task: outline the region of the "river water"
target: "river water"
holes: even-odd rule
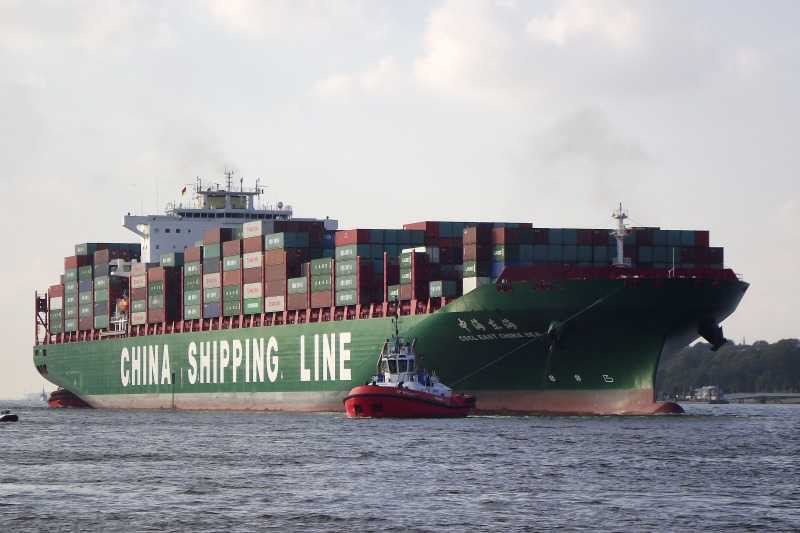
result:
[[[50,409],[29,402],[3,403],[20,416],[20,422],[0,424],[0,531],[243,531],[404,531],[417,532],[514,531],[799,531],[800,522],[800,405],[685,405],[686,415],[641,417],[587,416],[472,417],[458,420],[349,420],[342,414],[294,414],[235,412],[142,411]]]

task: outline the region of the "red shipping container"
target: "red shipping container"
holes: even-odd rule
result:
[[[709,263],[718,265],[720,264],[724,264],[724,253],[722,247],[709,247],[708,250]]]
[[[709,256],[710,256],[709,252],[709,248],[706,246],[695,246],[694,249],[694,263],[700,263],[707,264],[711,262]]]
[[[241,285],[241,270],[237,270],[225,271],[222,272],[222,286],[230,286]]]
[[[500,227],[502,228],[493,228],[491,232],[491,244],[519,244],[519,228]]]
[[[371,231],[370,229],[355,229],[351,230],[341,230],[336,232],[335,237],[335,246],[343,246],[353,244],[369,243]]]
[[[420,230],[425,231],[426,238],[431,237],[439,237],[439,221],[425,221],[423,222],[419,222],[408,224],[404,224],[402,229],[409,230]]]
[[[308,295],[305,293],[301,294],[289,294],[287,297],[287,309],[292,310],[299,310],[308,308]]]
[[[282,265],[284,262],[285,253],[285,249],[282,248],[278,249],[266,250],[264,257],[265,257],[264,261],[265,265]]]
[[[488,244],[491,240],[492,228],[485,226],[474,226],[470,227],[464,228],[463,233],[463,241],[464,245],[474,244],[478,243],[483,244]]]
[[[136,288],[130,289],[130,297],[132,301],[143,300],[147,300],[147,290],[146,286],[141,288]]]
[[[163,281],[170,283],[178,281],[180,278],[181,267],[167,267],[160,266],[151,268],[147,272],[148,281]]]
[[[320,292],[311,292],[311,308],[331,307],[333,302],[332,292],[326,291]]]
[[[230,240],[222,243],[222,253],[223,257],[240,256],[242,255],[242,240],[237,239],[235,240]]]
[[[253,283],[260,283],[262,280],[262,268],[250,268],[242,270],[242,284]]]
[[[221,243],[232,240],[233,236],[232,228],[211,228],[203,231],[203,244],[214,244]]]
[[[549,244],[549,228],[533,228],[533,244]]]
[[[64,286],[62,285],[54,285],[50,287],[49,292],[49,296],[50,298],[59,297],[63,297],[64,295]]]
[[[93,317],[80,317],[78,320],[78,329],[81,331],[92,330],[94,326],[94,322]]]
[[[198,246],[194,247],[184,248],[184,262],[196,262],[202,260],[202,247]]]
[[[578,245],[589,245],[589,246],[593,244],[593,237],[591,229],[578,229],[577,232]]]
[[[632,262],[638,262],[638,249],[636,246],[628,245],[623,245],[623,251],[624,257],[631,259]]]
[[[264,296],[282,296],[286,294],[286,279],[278,279],[276,280],[266,280],[264,283]]]
[[[637,244],[640,246],[651,246],[653,243],[653,228],[636,228],[636,234]]]
[[[609,236],[610,230],[604,229],[592,229],[592,244],[596,246],[609,245]]]
[[[491,260],[491,247],[487,244],[464,244],[464,254],[463,259],[464,261],[481,260]]]
[[[709,247],[709,231],[705,230],[696,230],[695,233],[695,246],[700,247]]]
[[[692,263],[696,261],[695,247],[681,247],[680,252],[680,258],[681,262]]]
[[[285,265],[281,264],[276,265],[264,265],[264,280],[282,280],[287,278]],[[296,276],[288,276],[291,277],[298,277]]]
[[[264,245],[264,239],[260,235],[255,237],[250,237],[243,239],[242,244],[242,254],[257,252],[262,252]]]
[[[65,257],[64,262],[64,270],[78,268],[89,264],[88,260],[89,256],[82,255],[82,256],[75,255],[71,256]]]
[[[101,250],[97,250],[93,255],[95,265],[109,262],[116,259],[121,259],[125,261],[130,261],[131,257],[131,250],[127,249],[105,249]]]

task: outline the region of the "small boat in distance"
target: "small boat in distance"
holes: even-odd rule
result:
[[[14,422],[18,421],[18,415],[11,413],[9,409],[0,410],[0,422]]]
[[[433,418],[466,417],[476,406],[476,398],[469,395],[453,394],[451,389],[441,383],[435,373],[429,373],[421,364],[421,358],[415,351],[416,338],[411,343],[397,334],[397,318],[395,317],[395,334],[392,339],[387,339],[382,348],[377,366],[377,375],[373,377],[372,382],[353,388],[344,400],[348,418],[373,417],[428,417]]]

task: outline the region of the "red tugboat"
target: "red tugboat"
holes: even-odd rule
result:
[[[375,417],[420,417],[439,418],[466,417],[476,406],[476,398],[470,395],[452,394],[452,390],[441,383],[435,373],[428,373],[426,369],[421,368],[420,357],[416,354],[415,347],[416,339],[410,343],[405,339],[397,335],[397,324],[395,318],[395,336],[384,343],[377,366],[377,375],[373,377],[371,383],[353,388],[344,400],[348,418]]]
[[[65,389],[60,387],[51,393],[48,400],[48,407],[67,407],[86,408],[90,408],[91,406],[83,400],[67,389]]]

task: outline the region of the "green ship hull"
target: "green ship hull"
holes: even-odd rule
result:
[[[669,413],[670,405],[654,402],[654,382],[659,359],[663,353],[679,350],[700,336],[710,337],[724,319],[735,310],[749,284],[734,279],[686,278],[568,279],[539,282],[524,281],[480,286],[430,314],[400,316],[400,334],[414,340],[425,365],[456,391],[475,395],[478,412],[531,413],[631,414]],[[372,379],[382,344],[394,331],[391,318],[356,319],[105,339],[34,346],[33,359],[42,376],[56,385],[66,388],[96,408],[284,410],[288,411],[344,411],[342,400],[352,388]]]

